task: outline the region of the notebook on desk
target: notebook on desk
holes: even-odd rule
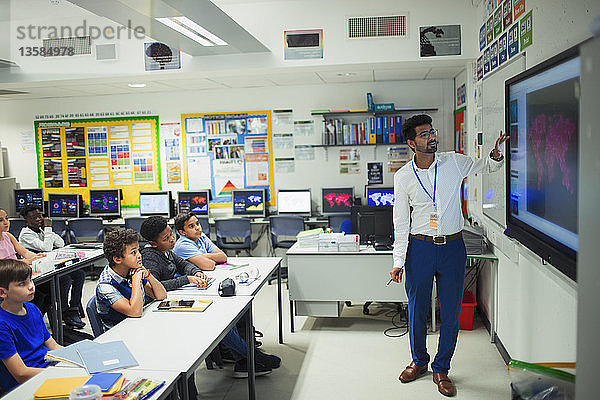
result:
[[[181,303],[187,300],[167,300],[160,303],[162,304],[165,303],[165,306],[161,307],[160,304],[158,308],[153,311],[162,312],[202,312],[206,310],[213,302],[213,300],[193,300],[193,302],[190,306],[189,303]],[[172,302],[175,305],[171,307],[166,306],[171,304]],[[183,304],[185,306],[180,306]]]
[[[108,371],[121,368],[126,368],[139,365],[136,359],[131,353],[123,341],[112,341],[114,342],[99,343],[99,345],[94,347],[77,350],[83,362],[86,369],[90,374]]]

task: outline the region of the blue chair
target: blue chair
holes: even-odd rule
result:
[[[66,245],[67,244],[71,242],[70,241],[66,220],[62,219],[57,219],[59,220],[53,220],[52,225],[52,231],[58,235],[64,240]]]
[[[345,234],[350,234],[351,232],[351,220],[349,219],[342,222],[340,228],[341,232],[342,232]]]
[[[10,233],[18,240],[20,232],[21,232],[22,228],[26,227],[27,225],[24,219],[20,218],[9,218],[10,225],[9,230]]]
[[[221,219],[215,220],[216,241],[219,248],[223,250],[235,250],[236,256],[238,256],[241,250],[246,250],[251,257],[252,244],[251,237],[251,224],[249,218],[231,218],[229,219]],[[235,241],[229,241],[233,239]]]
[[[328,217],[329,225],[333,232],[339,233],[342,232],[341,227],[342,223],[347,220],[351,220],[351,214],[337,214],[335,215],[331,215]],[[349,229],[348,232],[349,234]]]
[[[94,337],[97,337],[104,333],[104,330],[97,312],[96,303],[96,299],[94,295],[88,302],[86,306],[86,311],[92,330]]]
[[[208,237],[210,237],[210,227],[209,220],[208,216],[197,216],[197,218],[202,228],[203,233]]]
[[[93,242],[102,243],[104,240],[104,231],[102,221],[100,218],[76,218],[68,220],[68,225],[69,235],[72,243]]]
[[[296,241],[297,234],[305,229],[303,217],[297,216],[269,216],[272,250],[271,252],[274,257],[276,248],[285,248],[287,249],[293,246]],[[287,266],[282,268],[282,277],[286,279],[288,275]],[[268,283],[270,284],[272,280],[276,280],[278,275],[274,274],[269,278]]]

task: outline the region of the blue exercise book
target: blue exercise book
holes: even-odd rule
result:
[[[80,341],[59,349],[48,351],[46,358],[53,361],[60,361],[69,362],[82,367],[84,366],[83,360],[81,358],[78,351],[87,349],[95,347],[100,344],[87,339],[84,340]]]
[[[102,392],[108,392],[122,376],[122,373],[110,373],[107,372],[103,373],[98,373],[93,375],[85,384],[88,385],[96,385],[100,387]]]
[[[183,289],[196,288],[199,290],[205,290],[209,288],[213,283],[215,280],[215,278],[211,277],[210,279],[209,277],[208,283],[205,287],[201,287],[194,285],[196,284],[190,283],[186,284],[181,287]]]
[[[122,368],[126,368],[139,365],[137,361],[131,353],[123,341],[112,341],[114,342],[99,343],[99,346],[95,346],[87,349],[77,350],[80,356],[88,373],[92,374]]]

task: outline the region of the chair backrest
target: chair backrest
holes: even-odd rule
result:
[[[20,218],[9,218],[10,225],[9,230],[10,233],[18,240],[21,229],[27,226],[24,219]]]
[[[94,295],[88,302],[86,306],[86,311],[89,321],[91,325],[94,337],[98,337],[100,335],[104,332],[99,316],[97,312],[96,303],[96,299]]]
[[[226,238],[244,238],[243,246],[247,247],[251,247],[251,223],[249,218],[230,218],[228,219],[221,219],[215,220],[215,229],[217,242],[217,246],[220,247],[227,248]]]
[[[269,216],[271,237],[272,243],[275,248],[279,243],[278,237],[280,236],[295,237],[289,240],[294,240],[298,233],[305,229],[304,225],[304,221],[303,217],[299,216]]]
[[[207,237],[210,237],[210,229],[209,218],[206,216],[197,216],[197,218],[202,228],[202,230]]]
[[[338,233],[342,232],[341,228],[341,224],[345,221],[351,219],[351,214],[337,214],[335,215],[330,215],[328,218],[329,222],[329,226],[333,231]]]
[[[67,244],[70,243],[70,240],[67,227],[66,220],[62,219],[54,219],[52,222],[52,231],[61,237]]]
[[[68,221],[68,225],[70,238],[73,243],[86,242],[96,242],[101,243],[104,239],[104,231],[102,221],[100,218],[75,218]]]
[[[342,222],[340,228],[341,232],[342,232],[345,234],[350,234],[351,232],[351,220],[349,219]]]

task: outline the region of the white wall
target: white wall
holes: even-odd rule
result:
[[[533,362],[576,361],[577,305],[577,284],[549,265],[543,265],[539,257],[521,245],[507,238],[503,233],[504,228],[483,215],[480,195],[475,200],[474,191],[482,192],[481,176],[469,178],[469,211],[481,221],[486,229],[488,238],[494,243],[494,253],[499,257],[498,274],[498,337],[512,358]],[[594,17],[600,14],[600,4],[596,1],[527,0],[525,14],[533,8],[533,45],[526,50],[527,69],[589,37],[589,24]],[[468,115],[469,144],[476,140],[474,93],[476,87],[472,79],[472,65],[467,65],[467,92],[469,96]],[[481,277],[483,308],[489,311],[489,268],[485,268]],[[485,4],[484,0],[480,5],[480,14],[483,15]],[[472,146],[468,146],[469,151],[473,150]]]
[[[443,133],[440,139],[440,149],[449,149],[453,147],[452,130],[452,80],[429,80],[425,81],[395,81],[376,83],[338,84],[235,89],[154,93],[143,95],[94,96],[89,97],[5,102],[0,111],[0,138],[2,145],[8,148],[8,159],[9,173],[17,178],[23,187],[38,186],[35,154],[24,154],[20,151],[21,131],[33,135],[33,119],[35,114],[50,114],[70,112],[89,112],[139,109],[150,110],[158,114],[160,121],[180,121],[180,113],[234,111],[290,108],[294,110],[294,118],[300,120],[311,119],[310,111],[314,109],[334,109],[365,108],[366,92],[372,92],[379,102],[393,102],[400,107],[440,108],[438,112],[433,115],[434,123]],[[339,175],[338,158],[338,148],[315,148],[315,161],[296,161],[296,173],[276,175],[276,187],[294,188],[311,187],[315,201],[317,192],[321,187],[335,185],[354,185],[356,193],[363,193],[366,182],[366,162],[371,161],[387,162],[387,146],[360,146],[362,175]],[[319,116],[315,121],[315,136],[296,140],[296,144],[321,144],[322,120]],[[385,184],[392,184],[391,174],[385,172]],[[168,188],[172,190],[182,189],[181,185],[173,185]],[[166,175],[163,168],[163,180]]]

